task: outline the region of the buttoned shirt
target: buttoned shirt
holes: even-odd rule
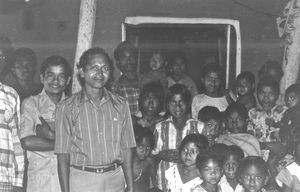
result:
[[[0,159],[0,183],[10,183],[14,186],[22,187],[23,182],[24,160],[24,153],[20,143],[19,135],[20,115],[20,102],[19,97],[16,91],[12,88],[7,86],[0,83],[0,148],[1,152]]]
[[[57,107],[55,124],[56,130],[56,134],[55,153],[62,154],[70,154],[70,161],[71,165],[98,166],[111,164],[115,160],[122,160],[122,150],[136,146],[132,125],[132,122],[129,107],[126,99],[120,96],[112,94],[112,93],[104,89],[104,95],[99,105],[97,105],[89,99],[84,90],[82,90],[71,97],[61,102]]]

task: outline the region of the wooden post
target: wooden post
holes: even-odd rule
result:
[[[282,64],[284,75],[281,81],[280,88],[280,101],[284,103],[284,98],[285,90],[292,84],[296,83],[298,76],[299,71],[300,53],[300,18],[297,7],[300,5],[300,0],[291,0],[287,5],[284,10],[283,15],[277,18],[277,22],[279,31],[279,35],[284,38],[284,47],[283,66]],[[280,26],[283,22],[285,24]]]
[[[77,44],[75,56],[75,60],[73,70],[73,76],[72,93],[75,93],[81,90],[81,87],[77,77],[78,72],[77,67],[78,62],[80,57],[83,52],[91,47],[93,38],[95,24],[96,12],[97,0],[81,0],[80,9],[79,23],[77,40]]]

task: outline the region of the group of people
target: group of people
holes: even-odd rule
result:
[[[195,82],[186,74],[187,60],[183,54],[177,53],[167,60],[162,51],[153,51],[149,61],[150,71],[142,75],[137,74],[137,49],[130,43],[126,41],[119,44],[114,52],[115,64],[122,73],[116,81],[112,78],[113,62],[104,49],[97,47],[90,48],[81,55],[78,65],[78,78],[82,86],[82,90],[71,95],[68,87],[70,83],[72,71],[66,59],[60,56],[50,56],[43,61],[40,68],[40,86],[33,81],[36,64],[36,55],[31,49],[21,48],[14,51],[10,60],[10,69],[0,84],[0,130],[1,134],[0,143],[0,191],[55,192],[133,191],[140,192],[148,191],[195,192],[253,192],[276,191],[292,192],[300,191],[300,131],[298,127],[300,108],[300,85],[296,84],[290,86],[286,91],[284,106],[279,101],[279,83],[283,73],[280,65],[273,61],[266,62],[258,72],[259,81],[256,86],[255,75],[247,71],[241,73],[236,77],[236,90],[226,90],[224,86],[224,71],[220,65],[213,63],[204,65],[200,72],[202,89],[198,89]]]

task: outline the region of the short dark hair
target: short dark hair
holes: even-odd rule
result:
[[[277,81],[279,84],[279,82],[283,75],[283,72],[282,67],[277,61],[273,60],[268,60],[258,71],[259,81],[263,81],[272,82]],[[263,75],[265,74],[272,70],[276,70],[274,71],[279,75],[279,79],[274,79],[272,76],[268,75]]]
[[[114,52],[114,56],[117,61],[120,57],[121,53],[125,51],[125,50],[129,50],[131,52],[136,56],[137,54],[137,50],[136,46],[135,48],[133,44],[128,41],[124,41],[120,43],[119,44],[115,50]]]
[[[257,95],[258,93],[258,92],[262,90],[263,87],[270,87],[277,95],[278,96],[279,96],[280,90],[279,82],[273,82],[265,81],[261,81],[258,83],[257,90]]]
[[[15,50],[12,54],[11,63],[12,61],[12,66],[14,66],[15,65],[17,60],[21,58],[26,58],[30,60],[31,61],[30,64],[31,64],[35,67],[37,62],[37,58],[35,53],[32,49],[28,48],[19,48]]]
[[[159,103],[159,112],[163,109],[164,105],[164,103],[165,95],[163,86],[158,82],[151,82],[146,84],[142,87],[139,99],[139,107],[140,111],[143,111],[142,101],[143,102],[146,95],[150,93],[151,93],[158,99]]]
[[[141,143],[143,139],[144,138],[145,138],[149,139],[151,148],[153,149],[155,145],[155,139],[153,134],[150,129],[141,127],[142,126],[136,125],[134,129],[135,139],[137,144]]]
[[[245,172],[248,167],[253,165],[253,166],[257,167],[258,170],[261,170],[264,175],[264,176],[268,176],[268,166],[267,164],[261,157],[257,156],[249,156],[245,158],[240,162],[237,172],[237,175],[240,176]]]
[[[184,100],[188,107],[188,110],[190,110],[191,104],[191,98],[192,100],[191,94],[186,86],[182,84],[176,84],[172,86],[168,89],[167,97],[166,95],[166,101],[167,105],[168,105],[170,101],[173,96],[178,94],[182,96],[183,100]]]
[[[213,119],[219,122],[222,120],[222,114],[219,110],[218,108],[211,106],[207,106],[203,107],[199,112],[198,115],[198,119],[203,122],[205,122]]]
[[[206,64],[202,69],[202,78],[205,78],[206,75],[213,72],[214,73],[218,74],[218,75],[220,78],[221,80],[223,77],[223,68],[219,65],[215,63],[211,64]]]
[[[69,64],[65,58],[61,56],[58,56],[54,55],[56,56],[51,56],[46,58],[43,62],[40,69],[40,74],[44,75],[46,74],[44,74],[47,69],[52,66],[57,66],[61,65],[64,69],[67,76],[71,76],[71,69],[69,65]]]
[[[255,77],[253,73],[249,71],[245,71],[241,73],[237,76],[236,80],[239,81],[243,79],[244,79],[252,84],[255,84]]]
[[[204,165],[205,167],[205,163],[210,160],[212,160],[218,163],[221,168],[223,167],[223,162],[224,164],[223,158],[218,155],[215,153],[209,150],[207,152],[199,154],[198,155],[196,159],[196,166],[199,171]]]
[[[224,113],[225,116],[227,117],[234,112],[236,112],[242,117],[246,119],[248,119],[248,112],[246,108],[243,104],[235,102],[233,103],[231,103],[226,109]]]
[[[198,147],[199,151],[203,151],[203,150],[207,149],[208,145],[209,145],[208,140],[205,135],[199,134],[190,134],[186,136],[185,136],[181,143],[179,147],[179,152],[181,152],[186,144],[191,142],[196,143],[194,144]]]
[[[78,68],[81,68],[85,70],[88,63],[88,59],[92,56],[94,56],[100,54],[104,56],[107,60],[109,65],[110,65],[110,70],[114,69],[113,68],[113,64],[112,61],[109,56],[105,51],[105,50],[99,47],[95,47],[91,48],[85,51],[81,56],[79,61]]]
[[[210,152],[215,154],[219,156],[219,158],[220,158],[224,161],[226,154],[227,156],[228,146],[226,144],[220,143],[216,143],[214,144],[209,148]]]
[[[300,96],[300,84],[296,83],[298,84],[293,84],[288,87],[285,92],[286,95],[292,92],[295,93],[299,98]]]
[[[244,153],[242,149],[238,146],[234,145],[231,145],[227,147],[227,151],[225,159],[226,158],[227,158],[232,155],[237,157],[238,161],[241,161],[244,157]]]

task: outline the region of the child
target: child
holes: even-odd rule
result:
[[[175,84],[181,84],[185,85],[188,89],[192,96],[192,97],[198,94],[198,90],[196,85],[194,81],[187,75],[185,73],[187,69],[187,60],[185,56],[181,53],[175,53],[170,63],[168,68],[169,68],[170,75],[167,78],[169,87],[173,86]]]
[[[258,138],[260,142],[270,142],[279,141],[279,127],[273,127],[275,121],[275,123],[280,121],[284,113],[287,108],[285,106],[277,105],[276,102],[279,96],[279,84],[277,83],[263,82],[259,82],[257,90],[257,95],[258,101],[261,107],[257,107],[249,110],[249,117],[248,132]]]
[[[137,124],[144,128],[149,128],[153,133],[155,126],[155,124],[163,120],[163,118],[159,113],[163,110],[164,104],[164,90],[161,84],[157,82],[151,82],[143,86],[139,100],[139,108],[141,113],[141,117],[133,116],[133,124]]]
[[[156,124],[154,133],[156,140],[156,147],[153,153],[158,161],[161,161],[158,168],[158,179],[159,187],[165,191],[166,191],[167,181],[164,179],[165,171],[176,162],[179,160],[179,155],[177,150],[183,138],[187,135],[193,133],[202,133],[203,127],[204,127],[203,123],[197,120],[191,119],[190,112],[191,95],[188,90],[183,84],[177,84],[170,87],[166,98],[167,110],[167,114],[171,115],[165,120]]]
[[[256,99],[254,95],[255,83],[255,79],[254,74],[248,71],[244,71],[246,72],[243,72],[238,75],[236,80],[237,86],[236,90],[238,95],[237,102],[243,104],[246,108],[248,111],[252,108],[256,107]]]
[[[298,133],[297,137],[298,136],[297,140],[294,146],[294,154],[296,161],[288,165],[282,170],[279,173],[276,178],[277,184],[281,187],[283,192],[296,192],[300,191],[300,143],[299,136],[300,136]]]
[[[150,155],[154,147],[155,141],[153,133],[148,129],[139,128],[135,127],[135,138],[137,146],[134,150],[133,155],[133,168],[134,182],[135,190],[141,192],[146,192],[149,190],[150,186],[150,179],[153,186],[155,187],[157,186],[156,177],[156,172],[155,174],[156,167],[154,162]]]
[[[221,179],[219,184],[223,192],[242,192],[243,190],[242,186],[238,183],[237,171],[240,161],[244,158],[244,154],[243,150],[239,147],[234,145],[230,146],[228,146],[225,155],[223,170],[224,168],[224,174]]]
[[[219,65],[215,64],[210,64],[212,65],[206,65],[203,70],[202,77],[202,82],[204,86],[204,94],[201,94],[197,95],[193,98],[192,105],[192,117],[196,119],[198,115],[198,113],[203,107],[208,106],[212,106],[217,107],[222,113],[227,108],[228,104],[232,102],[232,100],[229,95],[225,94],[221,83],[223,79],[222,77],[223,73],[222,69]]]
[[[247,133],[247,123],[248,115],[247,110],[244,105],[243,105],[239,103],[233,103],[228,106],[228,107],[225,112],[224,117],[225,115],[225,121],[226,127],[229,133],[230,134],[226,134],[222,135],[217,139],[217,143],[223,143],[227,145],[236,145],[242,148],[242,149],[247,156],[249,155],[260,156],[261,154],[260,148],[260,144],[257,138],[254,137],[254,136]]]
[[[12,60],[11,73],[6,76],[4,80],[4,84],[6,84],[14,88],[18,93],[20,97],[21,102],[22,101],[29,96],[32,96],[37,94],[41,91],[42,87],[38,84],[34,82],[34,78],[36,69],[36,64],[37,60],[36,55],[34,51],[28,48],[20,48],[16,50],[15,50],[12,55]]]
[[[249,156],[242,160],[238,168],[237,174],[240,182],[243,187],[245,192],[262,192],[266,191],[263,188],[266,184],[268,180],[268,166],[266,162],[260,157],[256,156]]]
[[[199,174],[200,178],[204,181],[199,185],[197,186],[191,191],[196,192],[221,192],[220,186],[218,184],[222,176],[223,172],[223,162],[221,157],[213,153],[209,152],[206,153],[203,153],[203,155],[198,155],[197,158],[196,163],[197,169],[199,170]]]
[[[219,136],[221,123],[222,119],[222,116],[219,110],[215,107],[210,106],[206,106],[199,111],[198,115],[198,119],[204,123],[204,127],[205,133],[202,133],[208,138],[209,144],[211,146],[215,143],[215,139]]]
[[[168,190],[173,191],[171,192],[189,191],[198,185],[203,181],[198,176],[199,174],[196,168],[196,158],[198,154],[202,154],[200,153],[208,147],[208,142],[207,138],[203,135],[197,134],[190,134],[185,137],[182,141],[179,147],[180,159],[180,163],[176,164],[168,169],[166,172],[166,178],[168,181]]]
[[[152,53],[149,64],[150,68],[150,71],[146,74],[141,77],[141,81],[142,85],[144,85],[151,82],[156,81],[160,82],[163,86],[166,91],[168,87],[168,83],[166,74],[165,70],[166,60],[162,52],[158,50],[157,50]]]

